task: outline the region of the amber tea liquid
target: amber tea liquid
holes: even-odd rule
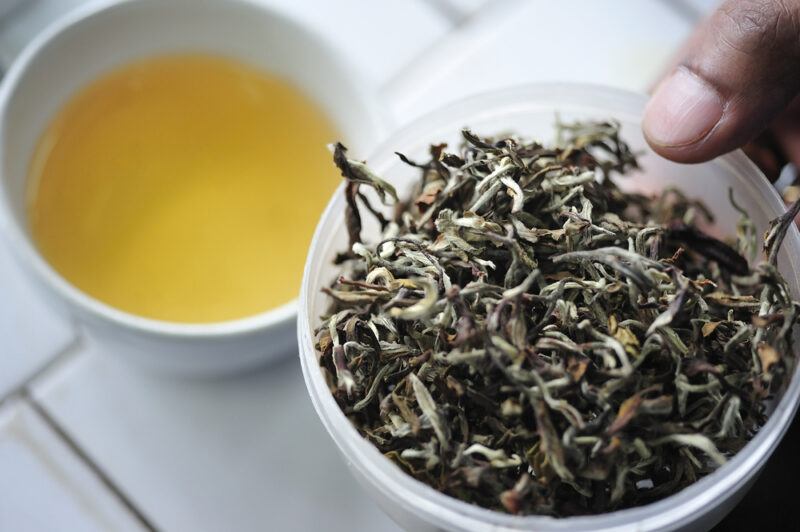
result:
[[[325,146],[338,137],[327,115],[293,85],[244,64],[216,56],[185,55],[154,58],[127,65],[92,82],[62,108],[43,134],[29,168],[29,222],[40,252],[62,276],[85,292],[110,305],[141,316],[176,322],[212,322],[241,318],[274,308],[293,299],[298,291],[306,251],[318,217],[339,180]]]

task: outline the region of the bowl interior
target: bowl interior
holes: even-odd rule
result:
[[[491,136],[511,131],[525,136],[546,140],[553,139],[557,112],[561,121],[613,118],[621,123],[623,138],[639,153],[642,171],[617,180],[624,188],[655,195],[668,186],[675,186],[706,203],[717,218],[713,229],[718,235],[734,234],[739,215],[728,202],[728,189],[732,189],[737,202],[747,210],[760,233],[784,209],[781,200],[760,172],[739,152],[697,166],[678,165],[656,156],[648,147],[639,128],[645,96],[599,87],[571,85],[540,85],[492,93],[463,101],[423,118],[391,136],[367,161],[377,172],[404,192],[418,176],[417,171],[400,162],[393,152],[399,151],[413,159],[425,160],[429,144],[444,141],[451,146],[459,145],[459,130],[466,125],[479,135]],[[308,257],[300,302],[299,338],[306,381],[317,411],[340,448],[356,470],[369,470],[370,481],[378,491],[390,491],[393,497],[440,527],[483,523],[518,528],[571,529],[587,526],[600,529],[647,521],[652,525],[679,522],[715,509],[758,470],[779,440],[796,410],[800,390],[796,374],[766,426],[733,460],[717,471],[674,496],[649,505],[598,516],[560,519],[506,516],[451,499],[412,479],[392,464],[356,432],[339,409],[323,381],[313,345],[313,328],[329,306],[329,299],[319,291],[337,277],[337,269],[332,264],[333,255],[347,247],[347,234],[344,228],[344,202],[341,188],[331,201],[319,225]],[[789,230],[778,264],[797,298],[800,267],[800,239],[796,228]],[[377,236],[377,226],[365,225],[365,234]]]

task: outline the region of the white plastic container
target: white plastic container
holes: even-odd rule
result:
[[[306,384],[316,411],[357,478],[373,498],[393,518],[408,530],[621,530],[707,530],[717,523],[742,497],[780,441],[793,418],[800,399],[800,380],[796,372],[765,426],[747,446],[719,470],[674,495],[649,505],[600,515],[559,519],[543,516],[518,517],[488,510],[448,497],[404,473],[359,434],[342,413],[321,376],[314,347],[313,330],[330,301],[320,290],[338,275],[332,260],[336,252],[347,248],[343,195],[341,187],[329,204],[318,225],[307,260],[299,302],[298,333],[301,361]],[[460,128],[467,126],[483,136],[509,131],[546,140],[552,138],[556,111],[562,120],[615,118],[622,124],[622,134],[634,150],[644,152],[640,159],[644,172],[620,181],[624,187],[654,194],[669,185],[676,185],[689,195],[703,199],[717,217],[717,233],[733,234],[738,215],[728,202],[728,188],[732,188],[738,202],[746,209],[761,233],[785,208],[779,196],[755,166],[739,151],[708,163],[691,166],[679,165],[662,159],[649,151],[639,127],[646,96],[596,86],[547,84],[495,92],[461,101],[423,118],[396,132],[367,159],[370,166],[404,192],[418,173],[402,164],[394,154],[397,150],[413,158],[424,159],[429,143],[443,141],[457,146]],[[800,267],[800,236],[796,228],[789,229],[778,264],[797,298]],[[357,158],[368,154],[351,153]]]

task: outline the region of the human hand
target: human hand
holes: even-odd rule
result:
[[[643,129],[650,146],[661,155],[679,162],[701,162],[746,145],[758,137],[767,138],[791,161],[800,166],[800,0],[726,0],[711,17],[702,23],[681,51],[678,64],[657,87],[645,111]],[[749,152],[768,174],[782,166],[781,156],[752,144]]]

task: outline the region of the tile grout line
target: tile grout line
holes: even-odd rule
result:
[[[120,503],[135,520],[148,531],[154,532],[158,530],[151,521],[133,503],[111,479],[108,475],[98,464],[94,462],[78,443],[72,438],[66,430],[32,394],[31,387],[34,382],[70,357],[75,356],[84,346],[84,340],[79,328],[74,325],[75,338],[54,356],[39,367],[20,383],[0,398],[0,407],[12,399],[17,398],[29,405],[60,441],[66,445],[69,450],[101,483]]]
[[[457,27],[470,17],[471,15],[463,11],[450,0],[421,0],[425,4],[448,22],[451,26],[450,31]],[[485,4],[482,4],[478,9],[478,11],[482,10]]]
[[[16,385],[0,396],[0,406],[12,398],[24,395],[26,389],[36,380],[79,350],[83,345],[83,339],[80,333],[73,327],[76,333],[75,337],[64,347],[59,350],[54,356],[46,361]]]
[[[690,4],[685,0],[659,0],[661,4],[665,5],[669,9],[693,26],[697,24],[703,17],[701,12]]]
[[[94,462],[91,458],[66,430],[50,413],[45,406],[34,397],[26,386],[20,393],[20,397],[25,400],[42,420],[83,464],[119,502],[132,516],[140,525],[150,532],[157,532],[158,528],[153,523],[128,497],[99,465]]]

